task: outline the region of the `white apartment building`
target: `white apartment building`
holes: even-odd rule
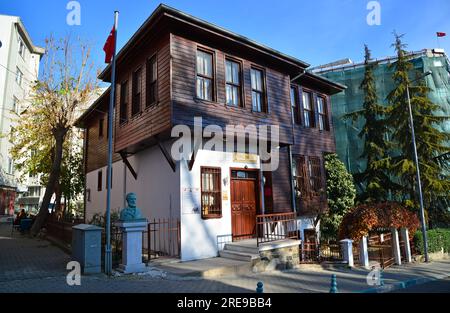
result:
[[[28,96],[30,93],[31,83],[37,79],[39,71],[39,65],[41,58],[44,53],[44,49],[34,45],[21,20],[20,17],[14,16],[0,15],[0,215],[10,213],[14,208],[17,193],[23,193],[26,197],[30,191],[32,195],[29,200],[33,200],[32,205],[38,205],[40,198],[44,188],[40,188],[38,177],[29,177],[22,187],[18,180],[19,174],[14,169],[14,159],[9,155],[9,150],[11,145],[7,136],[14,125],[15,121],[22,111],[28,106],[29,102]],[[27,208],[29,204],[22,200],[21,205]]]

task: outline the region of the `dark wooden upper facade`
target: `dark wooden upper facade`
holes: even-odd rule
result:
[[[144,24],[119,53],[117,57],[114,147],[115,152],[135,153],[155,143],[155,138],[167,139],[173,126],[180,124],[193,126],[195,116],[202,117],[204,126],[211,125],[278,125],[280,129],[280,146],[291,145],[294,158],[301,155],[322,157],[323,152],[335,152],[334,135],[332,125],[330,95],[342,90],[342,86],[306,72],[307,63],[287,56],[232,33],[168,7],[161,5]],[[91,152],[104,150],[105,143],[93,138],[97,131],[99,115],[87,112],[77,123],[87,129],[87,151],[86,168],[88,172],[106,165],[106,156],[103,152],[97,157],[91,157]],[[272,175],[273,185],[274,211],[286,211],[290,209],[288,154],[281,148],[280,169]],[[212,56],[211,100],[199,99],[197,88],[197,55],[200,51]],[[227,105],[227,61],[239,65],[239,106]],[[252,95],[259,90],[252,82],[252,70],[262,73],[261,112],[255,109]],[[320,115],[317,98],[323,99],[325,118],[324,129],[319,129]],[[305,121],[306,116],[303,101],[306,91],[310,97],[309,127]],[[291,88],[295,89],[295,117],[293,122],[291,107]],[[108,96],[102,96],[96,105],[107,108]],[[99,77],[109,82],[110,66]],[[156,61],[157,74],[151,65]],[[296,81],[291,80],[303,73]]]

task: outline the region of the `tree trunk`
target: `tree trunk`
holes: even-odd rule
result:
[[[33,237],[37,235],[47,219],[50,202],[53,194],[55,190],[55,186],[58,181],[60,177],[61,167],[63,152],[63,145],[66,133],[67,133],[67,128],[61,127],[53,130],[53,135],[55,139],[55,152],[51,170],[47,184],[46,189],[40,209],[38,215],[37,215],[30,232]]]
[[[59,219],[62,215],[61,204],[62,190],[59,181],[57,181],[57,182],[55,185],[55,204],[54,208],[55,214],[58,218]]]

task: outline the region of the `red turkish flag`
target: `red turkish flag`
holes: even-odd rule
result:
[[[113,25],[113,28],[110,33],[104,46],[103,49],[105,53],[105,63],[111,63],[114,54],[115,46],[115,29]]]
[[[446,35],[446,33],[444,32],[437,32],[437,37],[445,37]]]

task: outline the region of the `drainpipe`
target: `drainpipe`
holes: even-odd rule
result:
[[[288,145],[289,163],[289,175],[290,179],[291,195],[291,200],[293,211],[297,217],[296,199],[295,194],[295,187],[293,173],[292,168],[293,170],[293,163],[292,154],[291,145]]]

